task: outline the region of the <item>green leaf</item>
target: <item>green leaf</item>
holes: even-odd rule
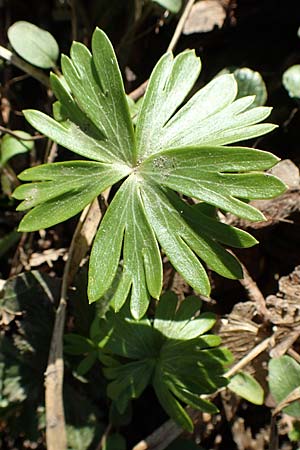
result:
[[[0,258],[12,247],[20,240],[21,236],[22,235],[18,232],[14,230],[7,234],[2,238],[0,240]]]
[[[255,108],[247,110],[254,100],[253,96],[234,101],[237,94],[237,85],[233,75],[224,75],[216,78],[198,92],[167,122],[173,111],[168,115],[167,103],[164,92],[166,80],[169,76],[171,60],[167,66],[168,58],[167,54],[158,63],[151,76],[140,113],[137,125],[137,134],[138,148],[142,147],[144,155],[157,153],[163,148],[194,146],[202,146],[206,145],[213,146],[229,144],[261,135],[270,131],[276,127],[270,124],[256,125],[270,114],[271,109],[266,107]],[[182,77],[195,79],[198,74],[198,69],[193,67],[187,68]],[[177,108],[180,104],[179,101],[187,95],[188,90],[183,90],[175,96]],[[155,123],[156,117],[162,117],[159,128]],[[185,52],[180,55],[185,62],[189,54]],[[157,92],[157,99],[153,102],[153,92]],[[149,128],[144,117],[151,119]],[[139,131],[139,127],[146,129],[143,132]],[[177,75],[172,73],[173,77]]]
[[[121,75],[111,43],[101,30],[96,29],[92,38],[92,54],[82,43],[73,43],[70,57],[62,56],[63,77],[51,76],[52,89],[58,100],[53,107],[55,120],[40,112],[29,110],[24,113],[30,123],[59,144],[92,161],[77,161],[47,165],[25,171],[19,178],[33,183],[16,188],[15,197],[24,201],[19,205],[18,210],[33,208],[22,220],[19,230],[30,231],[51,226],[75,215],[107,188],[119,182],[112,192],[111,201],[98,230],[91,252],[88,289],[89,301],[93,302],[108,295],[113,282],[117,285],[111,303],[117,312],[129,297],[133,316],[140,319],[146,311],[151,297],[158,299],[162,288],[162,265],[159,244],[175,268],[196,291],[206,295],[210,292],[209,280],[202,262],[211,269],[228,278],[242,278],[241,264],[222,246],[249,247],[257,242],[249,234],[223,224],[210,212],[218,208],[249,220],[264,220],[264,216],[247,201],[252,199],[271,198],[283,192],[285,185],[274,176],[262,173],[279,160],[267,152],[240,147],[224,147],[229,144],[263,134],[273,129],[273,124],[258,124],[270,114],[271,108],[254,107],[254,96],[237,99],[237,84],[233,75],[219,76],[195,94],[182,106],[192,89],[201,69],[201,63],[193,51],[186,51],[173,58],[171,53],[164,54],[153,70],[144,98],[135,110],[135,117],[131,119]],[[192,206],[179,197],[177,193],[198,199],[203,206]]]
[[[233,171],[239,171],[263,169],[271,167],[279,160],[272,155],[250,149],[232,147],[228,148],[220,147],[200,147],[202,148],[174,149],[161,152],[147,159],[142,166],[142,173],[159,183],[189,196],[194,197],[244,218],[255,221],[264,219],[261,213],[251,206],[241,201],[236,197],[249,199],[262,198],[269,198],[281,194],[285,189],[285,185],[278,179],[269,174],[247,173],[232,174]]]
[[[40,436],[38,418],[38,411],[43,402],[44,394],[44,373],[46,369],[49,349],[54,320],[54,302],[58,297],[60,289],[60,284],[58,280],[36,271],[24,273],[12,278],[5,283],[0,300],[0,317],[6,321],[7,332],[0,335],[0,397],[1,417],[6,417],[6,428],[12,438],[20,432],[28,439],[37,440]],[[12,409],[15,413],[11,414]]]
[[[192,88],[200,73],[201,65],[199,58],[197,58],[194,51],[187,51],[180,54],[174,59],[170,53],[165,54],[159,61],[152,72],[139,114],[136,128],[137,150],[139,159],[143,159],[151,154],[155,153],[160,146],[161,135],[165,133],[164,126],[184,100]]]
[[[195,232],[200,235],[204,234],[221,243],[232,247],[243,248],[251,247],[257,243],[256,239],[248,233],[244,231],[220,222],[216,220],[215,213],[213,217],[211,217],[206,214],[207,207],[211,207],[212,206],[205,203],[199,203],[192,206],[183,201],[176,195],[170,191],[167,194],[169,199],[177,210],[182,211],[182,215]]]
[[[112,184],[123,178],[126,174],[123,166],[116,167],[116,166],[95,162],[83,161],[74,161],[70,162],[56,163],[42,165],[23,171],[18,177],[25,181],[34,181],[33,183],[21,185],[14,192],[13,196],[18,199],[24,201],[18,206],[18,210],[25,210],[32,207],[36,207],[27,214],[20,223],[19,230],[24,231],[31,231],[37,229],[45,228],[67,219],[78,213],[98,195]]]
[[[142,317],[148,306],[149,293],[155,298],[159,297],[162,285],[162,267],[159,249],[152,230],[147,220],[141,200],[139,184],[135,177],[131,176],[122,185],[111,204],[101,224],[93,246],[90,262],[89,297],[91,301],[97,300],[102,296],[112,283],[118,267],[123,240],[124,244],[123,252],[124,260],[123,272],[113,300],[116,310],[121,308],[131,289],[131,310],[134,317]],[[115,230],[114,234],[110,233],[113,226]]]
[[[75,388],[70,385],[64,385],[64,401],[66,420],[67,441],[69,450],[88,450],[91,448],[95,448],[100,440],[102,433],[104,433],[104,425],[100,420],[99,414],[92,401]]]
[[[94,346],[92,341],[89,339],[83,336],[77,334],[69,333],[64,336],[65,345],[64,346],[64,351],[69,354],[75,355],[79,355],[83,354],[88,353],[92,350],[94,350]]]
[[[271,359],[269,363],[269,385],[271,393],[277,403],[279,403],[285,399],[293,390],[299,387],[300,371],[300,365],[294,359],[286,355],[280,357]],[[300,416],[300,401],[295,401],[282,410],[286,413],[299,419]]]
[[[116,313],[109,311],[101,324],[106,336],[99,344],[101,348],[100,360],[105,365],[104,374],[110,381],[108,388],[108,394],[113,400],[120,412],[124,411],[132,398],[137,398],[143,392],[147,385],[151,383],[162,406],[173,419],[187,430],[192,430],[193,424],[182,406],[181,402],[188,404],[193,407],[211,413],[217,412],[217,408],[206,399],[201,398],[201,394],[214,393],[218,388],[227,384],[227,380],[223,377],[225,365],[231,362],[231,355],[226,351],[219,347],[220,341],[219,337],[212,335],[203,335],[215,324],[215,317],[211,314],[206,313],[198,315],[201,302],[196,296],[186,298],[177,309],[178,299],[173,293],[166,293],[160,300],[157,306],[154,321],[150,322],[146,317],[135,321],[130,315],[128,305],[124,306],[120,312]]]
[[[94,352],[91,352],[81,361],[76,370],[76,373],[80,376],[84,376],[92,367],[96,362],[97,360],[98,355],[97,351],[92,351]]]
[[[151,0],[156,3],[157,3],[164,8],[168,9],[170,12],[175,13],[179,12],[182,6],[182,0]]]
[[[114,433],[116,434],[109,435],[105,441],[104,440],[104,444],[102,448],[104,450],[126,450],[126,442],[123,436],[117,433]]]
[[[135,163],[135,146],[132,123],[130,117],[129,110],[125,94],[121,75],[115,55],[111,44],[107,37],[100,29],[96,29],[92,38],[92,55],[84,45],[80,43],[74,42],[71,47],[70,58],[63,55],[62,60],[62,71],[68,85],[80,108],[90,120],[103,134],[110,144],[111,158],[117,157],[130,165]]]
[[[284,86],[288,93],[290,97],[295,98],[300,98],[300,65],[298,64],[299,65],[294,65],[290,67],[284,72],[282,80]]]
[[[34,141],[21,140],[22,138],[29,139],[31,138],[31,135],[23,131],[15,130],[14,131],[15,134],[20,137],[20,140],[8,134],[4,135],[1,140],[0,162],[3,167],[10,159],[19,154],[24,153],[31,151],[34,147]]]
[[[108,385],[107,392],[108,396],[113,400],[114,400],[119,411],[122,414],[125,410],[131,398],[138,398],[142,393],[149,383],[153,372],[154,364],[154,360],[147,359],[143,361],[129,362],[128,364],[106,369],[103,370],[105,376],[110,379],[115,379]]]
[[[31,23],[24,21],[18,21],[8,28],[8,38],[11,45],[16,52],[24,59],[31,64],[44,69],[55,67],[59,54],[59,48],[57,43],[53,36],[48,32]]]
[[[293,425],[292,429],[288,432],[288,436],[291,441],[294,442],[300,441],[300,422],[298,421],[297,421],[293,423]]]
[[[251,69],[247,67],[231,67],[221,70],[220,74],[232,73],[236,79],[238,89],[237,98],[242,98],[242,97],[255,95],[255,98],[251,106],[251,108],[259,106],[263,106],[267,100],[267,91],[265,83],[260,73]]]
[[[210,313],[205,313],[198,317],[194,317],[196,313],[200,310],[202,302],[195,296],[191,296],[185,299],[177,310],[177,304],[178,300],[175,294],[171,293],[167,293],[162,296],[162,300],[157,305],[154,323],[154,328],[164,335],[171,339],[189,340],[197,337],[203,334],[213,327],[215,323],[215,315]]]
[[[228,386],[229,389],[250,402],[257,405],[262,405],[264,400],[264,392],[260,384],[249,374],[244,372],[240,372],[232,377]]]

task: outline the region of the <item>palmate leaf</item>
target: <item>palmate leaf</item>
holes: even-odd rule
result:
[[[206,313],[197,316],[201,302],[197,297],[188,297],[177,310],[177,297],[171,293],[163,295],[158,305],[153,323],[146,318],[137,321],[132,318],[126,304],[118,314],[110,311],[100,325],[105,337],[99,344],[102,351],[100,358],[105,367],[104,372],[110,381],[107,392],[109,396],[115,403],[120,412],[125,410],[130,400],[140,396],[148,384],[152,384],[162,406],[171,417],[184,428],[192,432],[193,426],[192,421],[184,409],[182,403],[188,404],[197,409],[211,413],[217,412],[217,407],[205,399],[201,398],[201,394],[209,394],[228,383],[223,376],[225,367],[231,360],[231,356],[226,350],[219,347],[220,340],[217,336],[204,334],[215,324],[215,315]]]
[[[29,110],[24,113],[28,121],[36,128],[61,145],[90,160],[45,165],[27,170],[20,175],[21,180],[33,182],[17,188],[14,196],[22,201],[19,210],[33,208],[22,220],[19,230],[30,231],[51,226],[76,214],[108,187],[123,180],[100,225],[91,253],[88,288],[90,301],[97,301],[111,286],[121,260],[122,272],[113,301],[116,310],[121,308],[127,297],[131,297],[131,311],[135,318],[142,317],[147,308],[150,296],[158,299],[162,284],[162,268],[159,244],[175,267],[196,291],[209,296],[210,286],[202,261],[213,270],[226,277],[239,278],[243,274],[238,261],[222,246],[249,247],[257,243],[249,234],[218,222],[216,218],[209,216],[201,206],[207,204],[252,221],[264,219],[263,215],[248,203],[249,199],[270,198],[280,194],[286,187],[274,176],[262,173],[278,162],[276,157],[267,152],[241,147],[226,147],[225,145],[261,135],[272,130],[275,125],[258,123],[269,115],[270,107],[249,108],[255,98],[247,97],[236,100],[237,88],[233,75],[219,76],[199,91],[182,107],[200,72],[201,64],[193,51],[185,51],[174,58],[170,52],[164,55],[153,70],[145,96],[133,125],[119,70],[111,43],[101,30],[96,29],[92,41],[92,55],[84,45],[75,42],[72,46],[70,58],[62,56],[63,77],[51,76],[52,88],[58,100],[54,105],[54,120],[41,112]],[[178,194],[192,197],[201,201],[200,205],[189,206]]]

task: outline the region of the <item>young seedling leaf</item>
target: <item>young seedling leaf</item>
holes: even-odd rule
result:
[[[264,400],[264,392],[260,384],[249,374],[244,372],[240,372],[232,377],[228,386],[229,389],[250,402],[257,405],[262,405]]]
[[[156,309],[155,317],[152,323],[145,317],[139,320],[135,320],[131,317],[129,309],[126,304],[119,313],[109,311],[101,325],[105,330],[106,338],[99,343],[102,352],[100,358],[102,363],[106,366],[104,373],[110,381],[108,388],[108,395],[112,398],[120,412],[124,411],[131,399],[139,397],[148,384],[152,384],[161,405],[172,418],[185,429],[192,431],[194,425],[183,407],[182,402],[198,409],[211,413],[217,412],[217,408],[209,401],[201,398],[201,394],[208,394],[227,384],[227,380],[223,377],[225,367],[231,360],[229,353],[220,347],[220,339],[216,336],[203,334],[214,326],[215,318],[212,314],[199,314],[201,302],[196,296],[188,297],[177,309],[178,299],[173,293],[167,293],[160,300]]]
[[[22,220],[19,230],[30,231],[51,226],[76,214],[108,187],[120,182],[101,223],[91,252],[88,293],[91,303],[107,293],[115,278],[119,266],[122,272],[111,304],[118,311],[129,296],[133,317],[138,318],[143,316],[148,306],[150,297],[159,298],[162,286],[162,266],[159,244],[176,269],[197,292],[209,296],[210,284],[203,264],[227,278],[242,278],[240,263],[222,246],[249,247],[257,242],[247,233],[223,224],[210,212],[218,208],[249,220],[264,220],[264,216],[247,201],[253,199],[274,197],[286,188],[276,177],[262,172],[276,164],[278,159],[269,153],[249,148],[224,146],[232,143],[261,135],[273,129],[273,124],[258,124],[270,114],[270,108],[260,107],[249,108],[254,102],[254,96],[236,99],[237,85],[233,75],[219,76],[195,94],[183,105],[199,74],[202,65],[193,51],[185,51],[174,58],[170,52],[162,56],[153,71],[144,98],[132,121],[119,69],[111,43],[101,30],[96,29],[92,37],[92,53],[82,43],[74,42],[69,57],[62,56],[62,77],[51,75],[52,88],[58,100],[53,106],[54,119],[41,112],[28,110],[23,113],[33,126],[56,142],[89,160],[47,165],[27,170],[20,175],[21,180],[32,182],[16,189],[14,196],[22,201],[18,210],[33,208]],[[190,206],[177,193],[199,199],[200,205]]]
[[[246,96],[250,96],[254,95],[255,99],[250,107],[251,108],[259,106],[263,106],[267,100],[267,89],[264,81],[260,73],[251,69],[247,67],[240,67],[232,66],[224,69],[218,74],[221,75],[228,74],[232,73],[236,79],[238,88],[237,98],[241,98]]]
[[[282,80],[284,86],[288,93],[290,97],[298,99],[299,97],[300,99],[300,65],[298,64],[290,67],[284,72]]]
[[[6,134],[2,137],[0,145],[0,163],[2,167],[12,158],[17,155],[22,153],[26,153],[30,151],[34,148],[34,140],[26,140],[31,138],[31,135],[23,131],[19,130],[15,130],[14,132],[20,139],[11,135]],[[27,139],[22,141],[22,138]]]
[[[295,389],[299,387],[300,373],[300,365],[292,357],[285,355],[280,357],[271,359],[269,363],[269,385],[271,393],[277,403],[284,401]],[[295,417],[300,418],[300,403],[299,400],[293,402],[283,409],[284,412]]]
[[[54,37],[47,31],[42,29],[31,23],[24,21],[18,21],[8,28],[8,38],[11,45],[16,52],[24,59],[31,64],[44,69],[48,69],[56,66],[56,64],[59,54],[59,47]]]

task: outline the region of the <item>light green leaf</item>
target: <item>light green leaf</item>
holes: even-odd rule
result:
[[[135,151],[135,144],[133,132],[133,128],[126,99],[121,75],[112,45],[105,34],[100,29],[96,29],[92,38],[92,55],[84,45],[80,43],[74,42],[71,47],[70,58],[64,55],[62,58],[62,68],[63,74],[68,85],[80,108],[94,125],[101,131],[110,144],[111,152],[113,157],[117,156],[119,160],[123,161],[130,166],[136,162]]]
[[[282,80],[283,84],[285,88],[288,92],[289,96],[293,98],[300,98],[300,65],[298,64],[299,65],[294,65],[290,67],[284,72]]]
[[[294,442],[300,441],[300,423],[299,421],[295,421],[292,426],[292,429],[288,432],[288,436],[291,441]]]
[[[247,67],[229,67],[224,69],[220,73],[220,75],[231,73],[233,74],[237,83],[238,91],[237,98],[241,98],[246,96],[250,96],[254,95],[255,99],[250,107],[251,108],[259,106],[263,106],[267,100],[267,91],[265,83],[260,73],[251,69]]]
[[[4,135],[1,140],[0,155],[0,164],[3,166],[12,158],[16,155],[30,151],[34,148],[34,142],[27,140],[22,140],[22,138],[29,139],[31,138],[31,135],[23,131],[15,130],[14,131],[15,134],[21,138],[17,140],[17,138],[8,134]]]
[[[24,21],[18,21],[8,28],[8,38],[11,45],[16,52],[24,59],[31,64],[44,69],[55,67],[59,54],[59,48],[57,43],[53,36],[49,32],[42,29],[31,23]]]
[[[151,0],[156,3],[157,3],[164,8],[168,9],[170,12],[175,13],[179,12],[182,6],[182,0]]]
[[[244,372],[240,372],[232,377],[228,386],[229,389],[250,402],[257,405],[262,405],[264,400],[264,392],[260,384],[249,374]]]
[[[272,155],[257,151],[253,153],[251,149],[215,147],[200,147],[202,148],[172,149],[161,152],[147,159],[142,166],[142,172],[161,184],[189,196],[194,197],[249,220],[264,220],[262,214],[251,206],[234,197],[250,199],[254,198],[269,198],[284,192],[286,186],[278,179],[268,174],[231,174],[226,174],[226,172],[246,170],[246,163],[253,171],[257,168],[269,168],[279,160]]]
[[[300,365],[292,357],[285,355],[280,357],[271,359],[269,363],[269,385],[271,393],[277,403],[279,403],[285,399],[293,390],[299,387],[300,373]],[[300,401],[295,401],[282,410],[286,413],[295,417],[300,418]]]
[[[138,156],[140,160],[156,152],[161,147],[160,143],[164,130],[163,128],[168,121],[187,96],[199,75],[201,67],[200,59],[195,56],[194,51],[186,51],[178,55],[175,60],[170,52],[165,54],[159,61],[152,72],[139,114],[136,129],[137,148]]]
[[[37,168],[22,173],[20,177],[33,183],[17,188],[15,197],[23,201],[18,210],[34,207],[22,220],[20,230],[29,231],[51,226],[76,214],[108,187],[127,177],[117,190],[112,190],[114,196],[102,221],[91,252],[88,291],[90,302],[95,301],[108,294],[113,281],[117,286],[112,301],[115,310],[120,310],[128,296],[134,318],[142,317],[148,306],[150,297],[159,298],[162,286],[162,266],[159,243],[175,268],[196,291],[206,295],[210,292],[209,280],[200,259],[211,269],[228,278],[241,278],[242,272],[240,264],[221,244],[237,247],[248,247],[257,243],[249,234],[220,223],[211,212],[218,208],[249,220],[264,220],[264,216],[247,201],[251,199],[270,198],[283,192],[285,186],[276,177],[262,173],[277,162],[277,158],[266,152],[240,147],[224,147],[224,145],[263,134],[273,129],[273,124],[258,124],[270,114],[270,108],[260,107],[249,109],[254,103],[254,96],[237,99],[237,84],[233,75],[219,76],[193,96],[181,107],[191,91],[200,71],[201,63],[193,51],[186,51],[173,58],[171,53],[164,54],[153,70],[145,95],[132,119],[115,55],[108,37],[97,28],[92,37],[92,53],[82,44],[74,42],[70,57],[62,56],[63,77],[51,76],[51,85],[58,100],[53,107],[55,120],[37,111],[25,110],[25,115],[31,124],[56,142],[92,161],[53,164],[53,170],[45,166],[45,177],[40,178]],[[203,205],[193,207],[178,197],[176,192],[200,200]],[[117,267],[121,267],[120,280],[116,278]],[[63,173],[68,166],[68,177]]]
[[[260,73],[245,67],[235,69],[233,73],[237,82],[238,86],[238,99],[248,95],[255,95],[255,97],[252,107],[262,106],[266,103],[267,99],[267,91],[265,83]]]
[[[237,93],[236,81],[232,75],[223,75],[213,80],[196,94],[189,101],[165,126],[163,136],[160,143],[160,148],[185,147],[185,146],[224,145],[255,137],[269,132],[277,126],[270,124],[266,124],[256,125],[270,115],[271,108],[263,107],[248,109],[254,100],[254,97],[247,97],[233,101]]]
[[[35,181],[34,183],[26,184],[19,186],[14,192],[14,197],[23,201],[17,209],[24,210],[34,207],[23,219],[19,226],[19,230],[24,231],[31,231],[37,229],[45,228],[67,219],[78,213],[98,195],[112,184],[123,178],[126,174],[124,166],[114,166],[97,162],[81,161],[66,162],[41,165],[24,171],[18,177],[25,181]]]
[[[175,339],[186,340],[195,338],[203,334],[213,327],[215,323],[215,315],[208,313],[200,314],[202,316],[194,317],[196,313],[200,310],[202,302],[195,296],[190,296],[184,300],[177,311],[177,304],[178,300],[175,294],[171,293],[167,293],[162,296],[163,300],[158,303],[154,322],[154,328],[164,335],[171,339]]]
[[[124,261],[123,272],[113,302],[117,311],[121,308],[131,289],[131,311],[135,318],[143,316],[148,306],[149,294],[155,298],[159,297],[162,285],[162,267],[160,254],[154,234],[147,220],[141,199],[138,179],[132,174],[125,182],[119,190],[109,208],[101,224],[93,246],[90,262],[89,285],[89,297],[91,301],[98,300],[105,292],[111,284],[116,272],[119,262],[123,239],[124,243],[123,253]],[[110,233],[113,226],[115,230],[115,234]]]

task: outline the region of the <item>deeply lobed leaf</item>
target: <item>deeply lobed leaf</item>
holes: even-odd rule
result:
[[[135,130],[131,119],[120,72],[111,43],[101,30],[96,29],[92,41],[92,53],[81,43],[73,43],[70,57],[62,56],[63,77],[51,76],[52,88],[58,100],[53,106],[55,120],[40,112],[28,110],[23,113],[32,125],[58,143],[91,161],[77,161],[40,166],[23,172],[19,178],[33,183],[16,188],[15,197],[23,201],[18,210],[33,208],[22,220],[19,230],[30,231],[51,226],[76,214],[108,187],[126,178],[113,198],[101,223],[91,252],[88,289],[90,301],[96,301],[107,292],[115,278],[120,262],[122,273],[112,303],[117,311],[130,296],[132,313],[135,318],[143,317],[151,297],[159,298],[162,287],[162,265],[159,244],[176,269],[196,291],[208,295],[210,291],[209,280],[202,262],[221,275],[231,278],[242,278],[240,263],[222,246],[249,247],[257,242],[247,233],[221,223],[205,212],[202,206],[208,204],[249,220],[264,220],[264,216],[247,201],[252,199],[272,197],[281,193],[286,187],[276,177],[261,172],[275,165],[278,159],[269,153],[244,147],[225,147],[225,145],[263,134],[275,127],[269,124],[257,124],[269,115],[270,108],[263,107],[249,108],[253,103],[254,97],[236,99],[237,89],[235,78],[228,74],[217,77],[194,95],[182,106],[189,94],[200,72],[201,64],[193,51],[186,51],[173,58],[171,53],[164,54],[154,69],[143,100],[134,120]],[[200,205],[191,206],[176,194],[198,198]]]
[[[197,297],[188,297],[177,310],[178,299],[173,293],[168,293],[161,298],[156,311],[155,318],[152,324],[146,317],[138,321],[131,319],[127,305],[118,314],[110,311],[101,325],[105,330],[106,338],[99,344],[103,352],[101,359],[105,366],[104,373],[110,381],[108,388],[108,394],[121,412],[125,410],[130,400],[141,395],[146,386],[151,383],[162,406],[171,417],[185,429],[192,431],[193,425],[181,402],[192,406],[197,409],[211,413],[217,412],[217,408],[210,402],[201,398],[201,394],[210,393],[223,386],[228,382],[223,377],[225,365],[232,361],[229,353],[219,347],[220,339],[216,336],[203,334],[213,326],[215,319],[213,315],[204,314],[198,315],[201,303]]]

